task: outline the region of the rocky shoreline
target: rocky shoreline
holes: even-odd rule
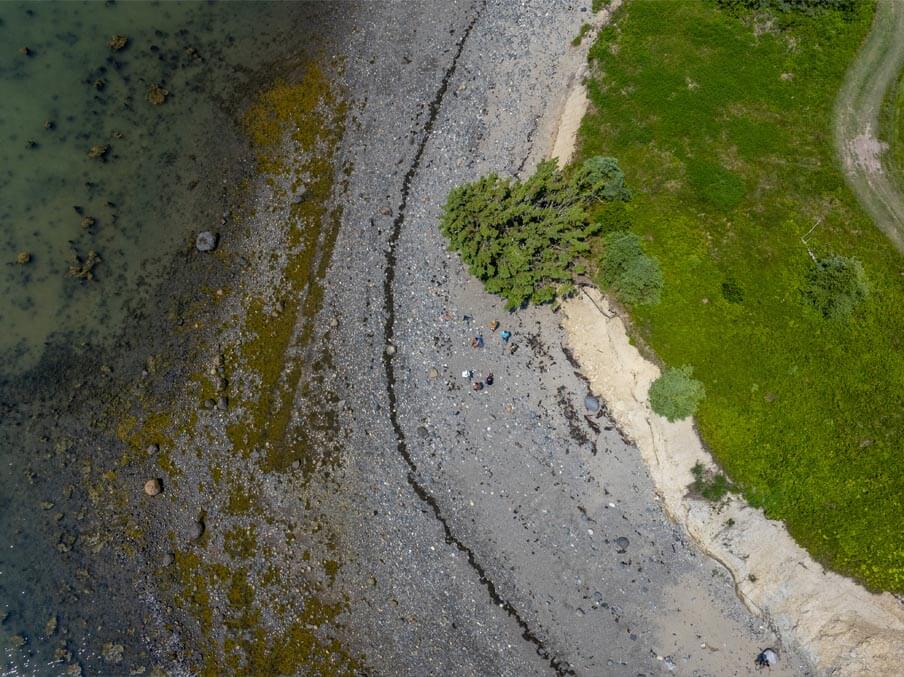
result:
[[[249,670],[309,674],[490,674],[747,673],[761,648],[779,643],[773,631],[743,608],[724,569],[701,553],[663,511],[641,457],[606,416],[588,421],[582,414],[587,386],[569,362],[557,316],[547,307],[510,314],[467,275],[434,227],[449,188],[489,171],[526,172],[550,150],[565,91],[585,58],[570,42],[590,15],[589,1],[570,7],[553,0],[522,5],[499,1],[369,5],[346,16],[335,50],[320,59],[321,77],[304,64],[284,83],[264,90],[257,103],[279,127],[257,126],[261,143],[288,132],[292,154],[260,156],[237,173],[235,200],[229,204],[231,230],[214,252],[185,251],[199,266],[168,290],[193,284],[198,293],[181,302],[182,331],[156,345],[142,367],[113,366],[97,392],[121,393],[97,421],[95,444],[108,450],[90,478],[102,491],[93,503],[111,541],[100,554],[120,576],[109,594],[122,602],[122,616],[98,647],[86,648],[87,666],[156,669],[176,674]],[[774,674],[807,674],[806,662],[789,649]],[[494,384],[475,392],[461,372],[494,373]],[[151,497],[143,487],[159,479],[161,492]],[[505,343],[491,321],[513,336]],[[470,347],[477,333],[484,337],[483,348]],[[74,420],[91,415],[74,408]]]

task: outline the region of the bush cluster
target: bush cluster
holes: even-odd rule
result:
[[[655,304],[659,302],[663,283],[663,276],[658,262],[644,252],[640,239],[636,234],[626,231],[618,231],[607,234],[603,239],[604,250],[600,263],[598,283],[602,286],[612,289],[620,301],[633,305]]]
[[[454,189],[450,192],[440,223],[440,230],[449,240],[451,248],[459,253],[471,274],[483,281],[487,290],[504,297],[510,310],[527,304],[549,302],[570,292],[573,287],[573,275],[586,272],[586,259],[590,251],[587,239],[601,231],[603,225],[589,219],[587,209],[601,202],[628,201],[630,194],[624,183],[624,175],[614,158],[593,157],[580,165],[558,170],[555,159],[541,162],[532,176],[521,181],[492,174]]]
[[[691,492],[713,502],[718,502],[729,492],[735,489],[733,485],[727,477],[722,472],[715,472],[706,468],[703,464],[698,462],[692,467],[691,471],[694,478],[693,482],[689,487]]]
[[[814,262],[807,273],[804,287],[802,291],[805,301],[826,319],[844,319],[850,316],[854,310],[868,295],[868,284],[863,266],[859,260],[838,255],[833,255]]]
[[[675,368],[669,367],[653,382],[649,390],[650,405],[654,412],[671,421],[687,418],[695,413],[700,402],[705,396],[705,389],[703,384],[692,377],[693,369],[689,366]]]

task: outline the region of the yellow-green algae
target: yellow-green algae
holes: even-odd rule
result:
[[[263,299],[253,299],[247,306],[243,327],[246,338],[238,352],[243,368],[260,376],[260,387],[255,399],[241,402],[246,414],[242,421],[229,427],[228,432],[235,451],[246,454],[256,449],[262,452],[262,470],[284,470],[296,461],[307,469],[311,469],[310,423],[293,429],[291,425],[294,399],[304,371],[300,360],[293,360],[284,376],[283,371],[288,350],[308,345],[314,328],[313,322],[322,305],[323,291],[321,284],[328,267],[339,226],[340,209],[330,205],[334,189],[333,156],[343,133],[346,105],[336,97],[330,82],[320,66],[310,66],[298,83],[280,82],[261,95],[244,117],[244,127],[256,150],[259,172],[294,183],[293,190],[304,180],[304,200],[291,206],[287,230],[290,255],[283,272],[283,287],[280,291],[281,313],[268,312]],[[316,393],[335,405],[336,396],[321,389]],[[336,421],[332,420],[324,426],[334,432]],[[292,151],[286,154],[287,142]]]
[[[279,82],[260,96],[242,120],[257,154],[258,170],[274,179],[305,181],[305,200],[291,207],[287,230],[290,255],[282,273],[282,285],[276,294],[282,305],[280,313],[269,312],[263,298],[251,298],[241,321],[243,340],[236,346],[226,346],[223,352],[226,370],[257,374],[260,383],[254,395],[239,402],[240,421],[226,428],[235,453],[246,456],[258,449],[263,471],[280,471],[298,461],[306,471],[317,468],[309,443],[310,434],[334,434],[338,423],[330,405],[319,408],[323,411],[301,429],[291,428],[294,397],[301,383],[301,393],[333,406],[338,398],[323,387],[323,370],[332,368],[328,352],[305,366],[295,358],[283,374],[289,353],[307,345],[313,335],[313,321],[322,306],[322,286],[338,231],[340,212],[329,204],[333,193],[333,155],[342,136],[345,109],[320,66],[312,65],[298,83]],[[241,564],[261,555],[255,526],[234,526],[225,532],[223,550],[235,561],[235,568],[208,562],[193,552],[175,554],[176,603],[198,620],[203,639],[203,665],[197,666],[202,675],[237,674],[286,675],[298,673],[328,675],[357,673],[356,660],[335,640],[323,640],[316,633],[320,626],[334,621],[346,604],[326,602],[314,584],[305,590],[303,610],[288,607],[277,612],[290,620],[279,633],[262,624],[260,604],[248,568]],[[265,514],[254,489],[215,462],[209,466],[214,481],[225,489],[227,515]],[[256,583],[272,593],[284,576],[271,564]],[[216,388],[206,375],[195,376],[196,392],[202,400],[212,398]],[[211,588],[225,591],[226,607],[218,594],[217,612],[222,619],[221,635],[214,626]],[[329,559],[321,564],[332,584],[342,564]],[[269,186],[278,193],[280,181],[272,180]],[[314,524],[311,533],[317,533],[322,526]],[[327,545],[336,550],[334,538]]]

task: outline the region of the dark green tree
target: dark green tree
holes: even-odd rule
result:
[[[485,283],[486,290],[504,297],[510,310],[531,303],[546,303],[568,294],[573,288],[573,275],[585,273],[589,251],[588,238],[598,233],[602,226],[588,219],[587,208],[599,202],[631,199],[624,183],[624,176],[614,159],[595,157],[578,166],[560,170],[554,160],[541,162],[532,176],[522,181],[491,174],[450,191],[440,223],[440,230],[448,239],[452,249],[459,252],[470,273]]]

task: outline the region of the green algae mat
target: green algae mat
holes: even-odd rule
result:
[[[696,419],[704,440],[738,489],[771,518],[783,520],[794,537],[820,562],[873,588],[904,593],[904,434],[904,259],[868,218],[847,186],[832,145],[833,106],[848,67],[871,26],[873,5],[865,3],[811,11],[749,10],[742,3],[688,2],[628,2],[591,50],[590,112],[583,122],[579,139],[581,156],[609,155],[618,158],[635,197],[628,207],[629,226],[663,267],[664,285],[660,304],[630,309],[636,332],[667,365],[690,365],[707,390]],[[815,260],[841,256],[861,262],[869,292],[847,317],[828,319],[807,304],[804,291]]]

